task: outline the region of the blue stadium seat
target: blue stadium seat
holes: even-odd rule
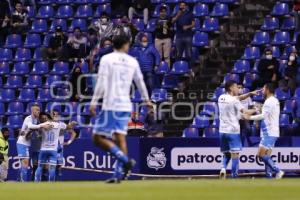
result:
[[[219,137],[219,132],[218,128],[214,128],[210,127],[211,128],[205,128],[204,131],[204,136],[207,138],[214,138]]]
[[[241,74],[245,73],[250,71],[250,64],[248,60],[237,60],[234,65],[234,67],[232,71],[232,73]]]
[[[75,17],[78,18],[89,18],[93,16],[93,10],[91,6],[89,5],[80,5],[77,9],[76,14],[75,12]]]
[[[10,102],[8,105],[8,107],[6,115],[10,115],[23,114],[24,112],[24,106],[22,102],[15,101],[17,102]]]
[[[45,88],[49,88],[51,86],[57,85],[55,82],[63,80],[61,78],[61,76],[55,75],[51,75],[47,77],[46,82],[44,86]]]
[[[50,89],[40,89],[38,93],[37,99],[36,100],[40,102],[48,102],[53,100],[53,98],[52,98]]]
[[[253,101],[262,102],[264,101],[264,99],[262,91],[261,91],[257,94],[259,95],[254,95],[252,98]]]
[[[28,18],[31,19],[35,17],[36,15],[35,8],[32,6],[25,6],[26,11],[27,9]]]
[[[286,3],[277,2],[274,6],[271,13],[274,16],[288,15],[289,13],[289,5]]]
[[[271,31],[274,30],[279,29],[279,19],[275,17],[269,16],[267,16],[264,20],[262,27],[261,25],[261,30],[267,31]]]
[[[281,54],[280,49],[278,46],[268,46],[268,48],[272,50],[272,53],[273,57],[278,58],[280,58]]]
[[[203,110],[201,111],[201,115],[215,116],[218,115],[218,106],[216,102],[206,102],[203,106]]]
[[[96,18],[101,16],[101,13],[104,12],[108,13],[109,15],[111,12],[111,5],[109,4],[103,4],[98,6],[97,6],[96,10],[95,15]]]
[[[157,75],[163,75],[168,73],[170,69],[167,62],[163,61],[162,61],[158,67],[155,72]]]
[[[234,3],[238,3],[239,0],[218,0],[218,2],[222,3],[233,4]]]
[[[281,26],[281,30],[286,31],[290,31],[294,30],[296,25],[295,22],[295,18],[291,16],[285,18],[284,19]]]
[[[90,138],[92,135],[92,131],[93,131],[91,127],[85,127],[80,129],[79,138]]]
[[[215,2],[218,0],[201,0],[202,3],[211,4],[217,3]]]
[[[212,100],[213,101],[215,102],[219,100],[218,99],[221,95],[225,93],[225,88],[219,87],[215,89]]]
[[[293,98],[297,100],[299,100],[300,98],[300,87],[299,87],[295,90],[294,97]]]
[[[46,6],[41,6],[38,11],[38,13],[36,17],[36,18],[40,18],[47,19],[52,18],[54,14],[54,10],[52,6],[50,5],[44,5]]]
[[[296,100],[287,100],[284,102],[284,106],[282,112],[282,113],[287,114],[295,115],[293,114],[295,114],[296,104]]]
[[[7,79],[7,81],[5,85],[3,86],[6,88],[18,88],[22,87],[23,83],[22,77],[21,76],[13,75],[14,76],[9,76]]]
[[[249,46],[248,48],[247,46],[244,52],[244,54],[242,58],[243,59],[249,60],[254,59],[259,59],[261,55],[260,54],[260,49],[257,47],[253,47]]]
[[[53,69],[50,73],[54,75],[64,75],[69,73],[69,63],[60,61],[55,63],[54,64]]]
[[[291,125],[290,120],[290,116],[287,114],[280,114],[280,118],[279,123],[280,127],[284,127],[282,128],[286,127],[289,127]]]
[[[75,29],[74,28],[78,27],[82,30],[80,31],[85,31],[87,30],[87,26],[86,21],[85,19],[75,19],[71,22],[71,26],[70,26],[68,31],[71,32]]]
[[[286,91],[288,92],[282,90],[281,88],[277,88],[275,91],[275,96],[279,99],[277,100],[284,101],[290,99],[291,97],[290,91]]]
[[[227,73],[224,77],[223,84],[224,84],[230,80],[231,81],[235,81],[236,83],[240,83],[240,78],[238,74],[233,74]]]
[[[156,19],[153,19],[153,18],[149,20],[147,25],[145,31],[150,32],[154,32],[156,27]]]
[[[142,101],[141,95],[139,91],[137,90],[135,90],[132,95],[131,97],[131,101],[134,103],[141,103]]]
[[[83,105],[80,105],[81,107],[80,106],[81,112],[80,114],[83,115],[90,115],[90,110],[89,112],[90,105],[91,104],[87,103]]]
[[[42,87],[42,80],[41,76],[37,75],[30,75],[27,79],[27,81],[25,85],[26,88],[38,88]]]
[[[164,89],[155,89],[152,91],[151,98],[152,101],[157,103],[164,102],[168,101],[168,95],[166,90]]]
[[[50,46],[49,45],[50,38],[55,34],[48,34],[46,35],[45,36],[43,42],[43,46],[46,47]]]
[[[14,48],[21,47],[22,45],[22,40],[21,35],[15,34],[10,34],[12,35],[8,35],[6,39],[6,41],[4,47],[7,48]]]
[[[0,75],[6,75],[10,73],[10,67],[8,62],[0,62]]]
[[[36,2],[40,5],[48,5],[56,2],[54,1],[56,0],[40,0]]]
[[[21,128],[23,121],[23,116],[21,115],[11,115],[13,116],[9,116],[8,119],[6,126],[9,128],[15,128],[13,129]]]
[[[202,26],[200,19],[199,18],[195,18],[194,20],[195,22],[195,26],[191,29],[194,31],[201,31],[201,24]]]
[[[42,47],[38,47],[40,48],[36,48],[34,51],[34,54],[32,60],[36,62],[37,61],[42,61],[43,60],[42,53]]]
[[[174,75],[165,75],[162,81],[162,85],[161,83],[162,88],[167,89],[174,89],[174,90],[178,89],[178,80],[176,76]]]
[[[11,74],[15,75],[19,75],[28,74],[29,72],[29,66],[28,62],[18,62],[14,64],[14,67],[12,71],[11,70]]]
[[[92,0],[73,0],[73,3],[76,4],[88,4],[92,3]]]
[[[35,48],[40,46],[41,44],[41,38],[39,34],[27,34],[24,44],[24,47],[27,48]]]
[[[227,4],[220,3],[216,3],[214,6],[212,11],[210,15],[214,17],[220,17],[229,16],[229,9]]]
[[[63,32],[66,32],[67,30],[67,23],[65,19],[54,19],[51,24],[50,29],[51,32],[55,32],[56,27],[60,26],[61,27]]]
[[[209,45],[209,37],[207,33],[203,32],[196,32],[193,37],[193,46],[200,47],[208,47]]]
[[[183,134],[182,137],[189,138],[197,138],[201,137],[199,135],[199,130],[196,128],[195,128],[189,127],[191,128],[186,128],[183,130]]]
[[[70,89],[66,88],[59,88],[58,87],[57,92],[55,99],[57,101],[66,101],[68,102],[71,95],[70,94]]]
[[[253,73],[246,73],[244,77],[243,83],[244,87],[250,88],[252,85],[253,81],[258,79],[259,76],[257,74]]]
[[[87,73],[89,72],[89,67],[87,62],[82,62],[84,63],[80,62],[75,62],[77,63],[74,63],[72,70],[76,67],[77,67],[77,66],[81,68],[82,73],[86,74]]]
[[[197,3],[193,8],[193,15],[196,17],[209,16],[209,8],[207,4],[199,3]]]
[[[47,21],[44,19],[37,19],[33,21],[32,25],[31,30],[30,32],[35,33],[42,33],[47,32],[48,28]]]
[[[62,110],[62,106],[61,103],[57,102],[48,102],[46,105],[45,112],[50,112],[50,111],[55,109],[56,110],[57,110],[60,114]]]
[[[213,121],[210,127],[217,128],[219,128],[220,121],[218,116],[216,116]]]
[[[5,114],[5,107],[4,103],[0,102],[0,117],[4,116]],[[1,96],[0,95],[0,97],[1,97]]]
[[[219,20],[216,18],[205,18],[203,23],[202,28],[201,30],[206,32],[210,32],[219,31]]]
[[[15,91],[14,89],[1,89],[0,92],[1,90],[0,95],[0,101],[3,102],[9,102],[15,100],[16,96]]]
[[[62,5],[70,4],[73,3],[74,0],[55,0],[55,4]]]
[[[73,16],[73,10],[72,6],[68,5],[61,5],[58,9],[56,16],[58,18],[72,18]]]
[[[145,27],[143,19],[135,18],[137,19],[133,19],[132,22],[132,24],[135,26],[138,31],[144,31]]]
[[[49,71],[49,65],[47,61],[43,61],[39,62],[35,62],[33,66],[33,68],[31,72],[31,74],[36,75],[43,75],[48,73]]]
[[[281,56],[281,59],[288,59],[291,52],[296,52],[297,51],[295,46],[290,45],[286,45]]]
[[[171,70],[170,73],[170,74],[179,75],[184,75],[188,74],[190,70],[189,71],[189,66],[187,61],[176,61],[173,65]]]
[[[264,45],[270,43],[270,37],[268,32],[267,32],[260,31],[256,32],[252,41],[252,45]]]
[[[82,114],[78,112],[78,104],[79,106],[78,102],[68,102],[65,106],[65,107],[62,113],[64,115],[73,115],[77,113]]]
[[[2,77],[0,77],[0,87],[2,87],[3,83]]]
[[[13,58],[12,51],[11,49],[3,48],[1,48],[0,51],[0,61],[7,61],[11,62],[12,58]]]
[[[276,32],[273,40],[272,44],[279,45],[289,44],[290,42],[290,36],[289,32],[285,31],[281,31],[283,32]]]
[[[30,49],[22,48],[18,48],[15,55],[14,61],[19,62],[25,61],[29,61],[31,58],[31,54]]]
[[[210,123],[209,121],[210,119],[211,118],[205,115],[197,115],[194,119],[192,124],[191,127],[198,128],[205,128],[209,127]]]
[[[20,101],[25,102],[30,102],[35,101],[35,93],[34,89],[24,89],[20,90],[20,92],[19,97],[18,97]]]

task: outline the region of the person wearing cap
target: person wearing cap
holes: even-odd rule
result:
[[[0,132],[0,182],[2,182],[6,180],[7,179],[8,171],[8,155],[9,145],[8,140],[9,136],[9,132],[8,128],[2,128]]]
[[[67,40],[67,38],[64,34],[61,26],[57,26],[55,30],[55,31],[54,35],[50,37],[48,47],[43,50],[43,57],[44,59],[61,58],[62,54],[63,48],[66,44]]]

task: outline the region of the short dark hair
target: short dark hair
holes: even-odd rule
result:
[[[270,93],[274,94],[275,92],[276,87],[275,84],[270,82],[271,83],[266,83],[265,86],[269,91]]]
[[[128,36],[124,35],[117,35],[113,37],[113,47],[118,50],[122,48],[124,45],[130,43],[130,38]]]
[[[164,5],[162,5],[159,10],[160,11],[167,10],[167,7]]]
[[[82,32],[80,28],[81,27],[74,27],[74,33],[75,31],[76,30],[80,30],[78,31]]]
[[[49,118],[48,119],[52,120],[52,118],[50,114],[45,112],[42,112],[41,111],[40,116],[45,115]]]
[[[10,130],[6,127],[3,127],[1,130],[2,133]]]
[[[224,88],[225,86],[225,91],[228,92],[230,91],[230,87],[235,84],[237,84],[235,81],[231,80],[230,80],[226,82]]]
[[[58,113],[60,112],[56,109],[52,109],[51,112],[52,113],[57,112]],[[79,66],[79,68],[80,68],[80,67]]]

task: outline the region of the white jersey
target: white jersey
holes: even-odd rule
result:
[[[275,137],[279,137],[280,133],[279,123],[280,113],[280,104],[277,98],[273,96],[272,96],[265,100],[265,101],[262,108],[262,112],[263,118],[261,122],[261,136],[266,136],[264,135]]]
[[[25,132],[26,133],[30,130],[39,129],[38,120],[31,115],[29,116],[27,116],[24,120],[22,125],[21,132]],[[20,135],[18,138],[17,142],[18,144],[22,144],[27,146],[31,146],[31,140],[29,139],[27,140],[25,135]]]
[[[53,125],[53,128],[49,130],[42,129],[40,132],[41,132],[42,136],[41,150],[44,151],[57,151],[58,147],[59,139],[59,135],[61,130],[66,128],[65,124],[56,122],[51,121],[53,122],[47,122]]]
[[[102,57],[98,70],[97,81],[92,100],[91,104],[96,105],[99,99],[101,98],[103,99],[102,108],[104,110],[116,111],[131,112],[132,108],[130,97],[130,91],[133,79],[137,86],[142,96],[143,100],[149,100],[148,92],[147,91],[139,65],[136,59],[129,55],[125,53],[117,52],[113,52]]]
[[[244,108],[240,101],[239,101],[237,97],[227,94],[222,94],[219,98],[218,100],[219,114],[220,123],[219,128],[219,132],[222,133],[236,134],[240,134],[240,123],[239,125],[240,113],[243,108]]]

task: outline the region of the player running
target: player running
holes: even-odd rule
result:
[[[237,178],[238,174],[239,166],[239,153],[242,149],[242,145],[240,135],[240,126],[239,121],[240,117],[240,113],[244,113],[253,114],[256,110],[249,110],[244,108],[240,101],[250,97],[250,96],[255,95],[258,91],[251,92],[240,96],[236,96],[239,94],[239,89],[237,84],[233,81],[229,81],[225,83],[225,89],[226,93],[221,95],[218,100],[219,114],[220,123],[219,127],[220,137],[220,143],[221,151],[224,155],[223,154],[222,167],[220,173],[220,178],[226,178],[226,169],[228,164],[230,160],[232,160],[231,178]]]
[[[126,137],[127,133],[128,123],[132,109],[130,98],[130,91],[133,79],[140,92],[144,101],[146,102],[149,107],[151,104],[148,94],[138,62],[132,57],[127,54],[130,46],[130,39],[123,35],[121,36],[115,36],[113,40],[114,52],[106,55],[102,57],[98,70],[97,81],[93,97],[91,102],[90,111],[93,116],[96,115],[96,108],[99,99],[103,99],[102,110],[97,116],[93,131],[93,140],[96,145],[102,149],[111,153],[117,160],[117,165],[113,177],[106,182],[108,183],[120,183],[120,180],[127,176],[135,164],[135,160],[127,158],[127,150]],[[112,138],[114,135],[115,142],[107,138]]]
[[[274,84],[270,83],[266,83],[263,89],[263,94],[265,98],[265,101],[262,108],[262,113],[257,115],[252,115],[252,116],[245,114],[243,115],[245,119],[258,121],[259,119],[261,122],[261,140],[258,151],[258,155],[263,161],[265,163],[266,175],[269,179],[273,177],[273,172],[277,173],[275,178],[280,179],[284,176],[284,172],[277,168],[271,158],[272,148],[274,148],[276,140],[277,140],[280,134],[279,122],[280,112],[280,104],[278,100],[274,95],[275,89]]]

